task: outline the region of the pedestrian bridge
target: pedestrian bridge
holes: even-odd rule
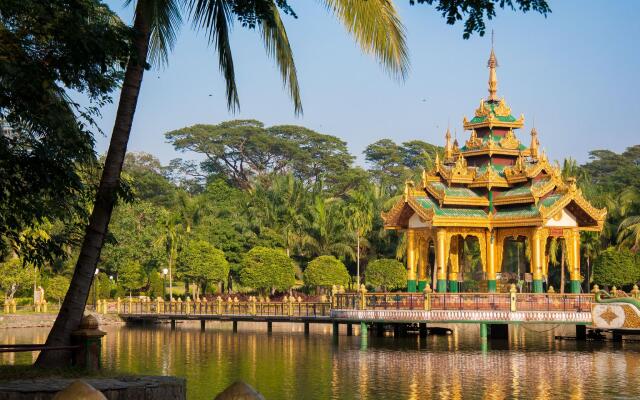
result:
[[[559,324],[587,325],[597,329],[640,330],[640,301],[631,297],[612,297],[604,292],[596,294],[514,293],[369,293],[364,292],[334,294],[328,301],[307,302],[293,296],[279,301],[258,300],[254,297],[242,301],[236,297],[218,298],[214,301],[199,300],[193,301],[136,301],[131,299],[115,303],[116,312],[126,321],[155,321],[200,320],[203,328],[206,320],[233,321],[236,329],[238,321],[268,322],[270,330],[272,322],[293,322],[304,323],[307,329],[309,323],[351,324],[356,323],[422,323]],[[109,307],[104,302],[98,305],[99,311],[106,312]]]

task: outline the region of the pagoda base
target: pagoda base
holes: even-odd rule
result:
[[[417,288],[418,292],[423,292],[425,290],[427,283],[427,281],[418,281],[418,285]]]
[[[581,292],[581,285],[579,280],[571,280],[570,283],[570,287],[571,293],[578,294]]]
[[[535,280],[534,278],[533,283],[533,292],[536,293],[543,293],[543,281],[541,280]]]
[[[441,293],[445,293],[446,291],[447,281],[444,279],[438,279],[437,282],[437,292]]]
[[[497,284],[496,280],[487,280],[487,282],[488,292],[495,293],[497,289]]]
[[[416,284],[416,280],[408,280],[407,283],[407,292],[416,292],[417,287]]]
[[[456,281],[450,280],[449,283],[449,292],[452,293],[457,293],[458,291],[458,282]]]

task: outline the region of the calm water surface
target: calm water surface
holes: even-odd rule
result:
[[[451,336],[409,337],[400,339],[369,337],[365,348],[361,345],[359,336],[348,337],[341,334],[338,345],[334,344],[329,326],[312,326],[310,337],[303,336],[302,325],[274,324],[274,333],[268,337],[265,324],[240,323],[237,335],[232,333],[230,323],[209,322],[205,332],[200,332],[198,324],[179,324],[176,332],[163,325],[151,328],[139,327],[106,327],[107,334],[103,348],[103,358],[106,368],[125,373],[174,375],[188,378],[188,399],[210,399],[235,380],[242,379],[255,387],[269,399],[457,399],[461,398],[484,399],[569,399],[640,398],[640,342],[627,342],[620,344],[555,340],[554,335],[574,335],[573,327],[561,327],[551,330],[546,326],[513,329],[509,341],[490,342],[487,350],[481,348],[478,325],[450,325],[455,330]],[[18,329],[0,332],[0,343],[23,343],[44,342],[49,329]],[[0,355],[0,364],[29,364],[35,356],[30,353]]]

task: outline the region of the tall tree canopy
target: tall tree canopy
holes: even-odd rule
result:
[[[256,180],[264,179],[271,174],[291,173],[303,181],[310,183],[318,182],[323,179],[334,181],[338,180],[341,173],[351,167],[353,158],[347,150],[345,142],[333,136],[321,134],[300,126],[281,126],[265,127],[263,123],[255,120],[235,120],[221,123],[217,125],[196,125],[169,132],[164,135],[174,144],[176,149],[182,151],[187,150],[202,154],[207,158],[200,166],[209,175],[219,176],[226,179],[239,188],[250,188]]]

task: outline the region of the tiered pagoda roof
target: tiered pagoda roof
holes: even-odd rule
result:
[[[492,48],[488,64],[489,72],[489,95],[487,99],[482,99],[471,120],[463,118],[463,127],[470,135],[461,148],[455,139],[452,143],[450,131],[446,131],[444,156],[436,158],[435,167],[429,171],[423,171],[421,183],[407,182],[403,200],[398,202],[383,218],[388,229],[404,229],[408,227],[410,218],[416,213],[424,226],[468,226],[489,228],[521,226],[552,226],[554,220],[559,221],[567,213],[582,230],[601,230],[607,210],[594,208],[584,197],[573,178],[562,178],[558,164],[552,165],[540,148],[537,131],[532,128],[528,147],[517,138],[515,130],[524,127],[524,116],[514,117],[504,98],[498,99],[497,92],[496,57]]]

